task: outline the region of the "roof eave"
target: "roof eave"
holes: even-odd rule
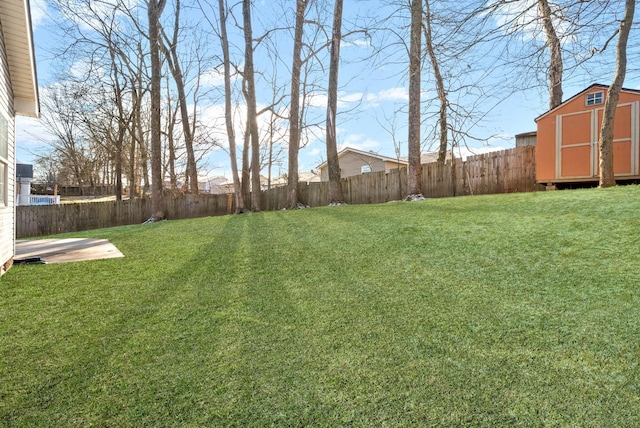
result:
[[[9,74],[14,96],[14,106],[15,114],[32,117],[39,117],[40,110],[36,66],[29,0],[3,0],[7,3],[0,10],[0,15],[9,64]]]
[[[14,110],[16,115],[18,115],[36,118],[40,118],[40,108],[38,100],[31,99],[15,98],[14,101]]]

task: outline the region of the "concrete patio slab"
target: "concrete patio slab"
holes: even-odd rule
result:
[[[22,260],[39,258],[47,263],[57,263],[125,257],[112,243],[105,239],[73,238],[66,239],[20,240],[16,242],[16,249],[15,262]]]

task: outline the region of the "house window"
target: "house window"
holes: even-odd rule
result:
[[[5,163],[0,160],[0,207],[7,206],[7,199],[6,201],[8,191],[7,186],[7,168]]]
[[[603,92],[597,92],[595,93],[587,94],[586,97],[586,105],[589,106],[600,104],[604,103],[604,99]]]
[[[361,174],[369,173],[373,170],[372,169],[370,165],[364,165],[362,166],[361,167]]]
[[[7,197],[8,193],[8,179],[7,175],[8,171],[8,120],[0,113],[0,207],[8,205]]]

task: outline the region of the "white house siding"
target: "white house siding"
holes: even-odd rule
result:
[[[7,193],[5,197],[5,201],[0,201],[0,275],[9,267],[13,257],[15,242],[14,215],[15,216],[15,139],[15,117],[13,107],[13,100],[12,89],[9,81],[9,77],[5,45],[3,35],[0,27],[0,114],[8,122],[8,158],[2,158],[0,161],[4,165],[5,173],[4,180],[8,185]]]

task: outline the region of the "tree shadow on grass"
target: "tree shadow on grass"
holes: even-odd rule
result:
[[[82,285],[75,290],[49,289],[41,317],[50,317],[32,334],[43,337],[39,343],[35,340],[21,347],[22,359],[29,357],[41,362],[39,369],[30,363],[23,366],[30,369],[12,386],[5,386],[5,397],[11,396],[12,405],[2,410],[2,419],[8,423],[62,424],[93,423],[112,425],[137,425],[151,422],[186,421],[207,407],[206,401],[199,400],[198,389],[225,388],[224,384],[215,387],[215,370],[207,370],[234,360],[228,354],[239,348],[225,331],[230,321],[242,311],[245,290],[238,289],[239,278],[248,273],[242,259],[248,235],[243,217],[230,217],[227,221],[215,223],[222,225],[197,251],[191,251],[187,259],[180,259],[176,269],[165,266],[169,259],[163,256],[147,266],[139,254],[120,264],[110,263],[109,269],[139,269],[143,267],[168,274],[141,271],[124,273],[127,284],[116,284],[101,272],[97,264],[67,267],[67,274],[94,272],[95,276],[84,273],[95,286]],[[175,248],[172,242],[166,247]]]

